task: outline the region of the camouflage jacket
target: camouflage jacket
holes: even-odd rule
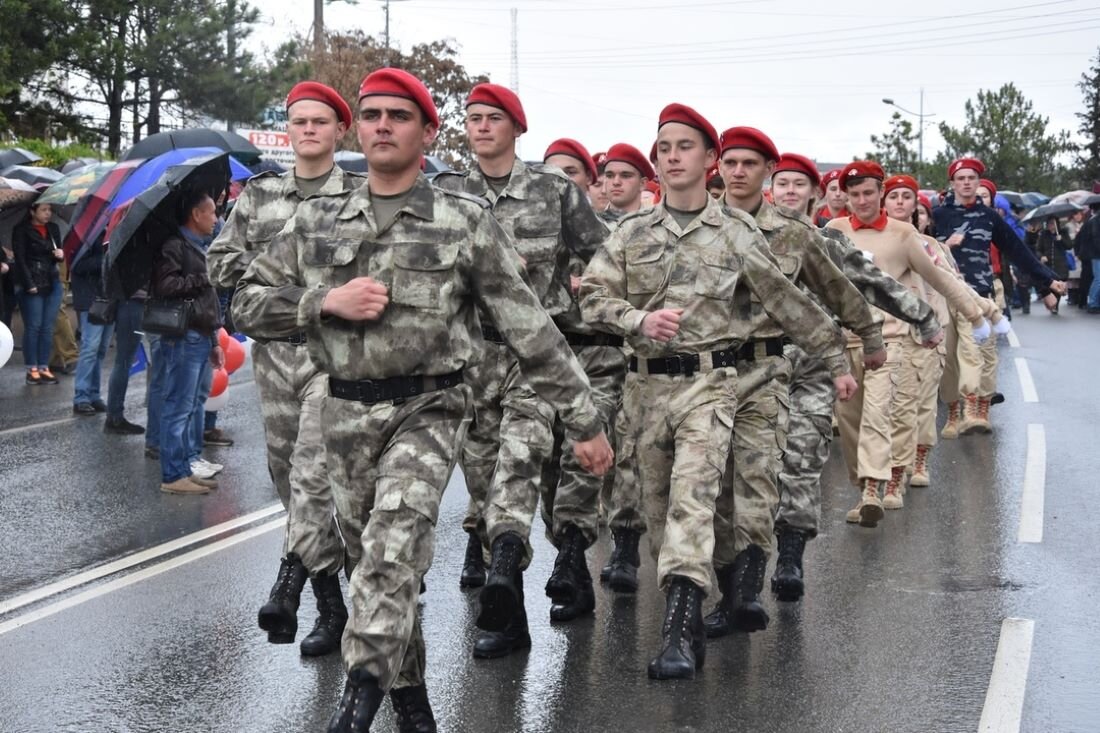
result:
[[[737,290],[747,288],[755,296],[760,308],[779,324],[785,333],[808,352],[822,356],[835,377],[848,373],[842,336],[829,317],[779,271],[764,239],[752,218],[740,211],[723,214],[722,205],[708,196],[706,209],[683,230],[663,205],[626,217],[586,269],[580,291],[582,313],[586,321],[605,331],[626,337],[638,355],[649,358],[679,353],[700,353],[737,346],[752,339],[753,314],[745,308],[750,299],[738,297]],[[684,308],[678,335],[665,344],[642,336],[641,322],[649,312],[667,308]]]
[[[310,356],[319,368],[337,378],[355,380],[414,375],[443,375],[463,368],[473,360],[480,336],[475,304],[489,314],[516,356],[530,385],[558,410],[572,437],[591,438],[600,432],[600,420],[591,399],[586,378],[562,336],[513,265],[508,237],[478,198],[440,190],[420,175],[404,205],[387,228],[377,230],[367,185],[344,197],[316,197],[303,204],[288,224],[250,264],[231,307],[239,329],[257,339],[281,338],[305,330]],[[331,289],[366,275],[388,286],[390,301],[379,321],[353,322],[321,314],[322,304]]]
[[[517,252],[524,262],[527,276],[533,290],[548,313],[566,330],[582,326],[576,301],[572,293],[569,279],[571,254],[587,264],[608,235],[608,229],[598,218],[584,192],[557,168],[540,164],[528,164],[516,158],[507,186],[498,195],[489,187],[481,170],[476,167],[468,173],[443,172],[432,183],[442,189],[475,195],[488,201],[494,217],[512,238]]]
[[[252,259],[269,244],[272,239],[285,225],[303,200],[292,170],[281,174],[270,172],[261,174],[249,179],[224,226],[208,252],[208,264],[211,281],[219,289],[233,289],[241,278]],[[363,176],[343,171],[338,165],[334,165],[330,176],[316,196],[321,197],[329,196],[342,197],[359,187],[367,179]]]
[[[876,321],[865,299],[825,252],[822,236],[809,219],[792,210],[774,205],[764,199],[753,218],[764,235],[781,271],[794,283],[804,286],[819,304],[836,316],[839,324],[861,337],[864,349],[869,353],[883,348],[881,323]],[[742,312],[751,312],[753,320],[752,329],[753,337],[759,339],[771,338],[783,335],[782,330],[764,311],[755,295],[742,289],[741,296],[749,298],[749,302],[738,305]],[[727,213],[732,210],[727,205],[724,209]]]

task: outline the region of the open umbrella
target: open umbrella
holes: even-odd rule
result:
[[[112,162],[107,162],[84,166],[69,173],[43,191],[39,203],[48,203],[54,205],[75,205],[94,184],[116,165]]]
[[[96,241],[105,230],[109,219],[107,208],[118,189],[145,161],[133,160],[117,164],[89,188],[78,203],[71,219],[71,227],[63,242],[63,249],[67,260],[71,266],[81,257],[87,246]]]
[[[111,281],[120,287],[124,296],[128,297],[148,284],[151,273],[153,257],[163,241],[178,228],[177,220],[178,210],[185,195],[195,191],[206,191],[216,200],[228,189],[231,175],[230,156],[225,153],[200,155],[167,169],[156,183],[113,213],[108,230],[108,265],[112,276]]]
[[[150,159],[171,150],[187,148],[212,147],[231,154],[246,164],[250,164],[258,160],[262,152],[243,137],[232,132],[207,128],[188,129],[157,133],[140,141],[129,150],[123,160],[138,158]]]
[[[108,162],[97,158],[85,157],[77,157],[69,160],[61,166],[60,171],[65,174],[71,173],[79,169],[92,165]]]
[[[1014,191],[1007,190],[1003,191],[999,191],[997,195],[1004,197],[1013,209],[1020,210],[1029,208],[1022,195],[1022,194]]]
[[[14,178],[36,186],[40,185],[47,186],[61,179],[64,175],[54,169],[20,165],[12,165],[0,170],[0,176],[7,178]]]
[[[1059,218],[1069,216],[1082,210],[1086,207],[1069,202],[1053,203],[1043,205],[1036,208],[1022,218],[1020,222],[1042,221],[1051,218]]]
[[[1047,203],[1054,204],[1069,202],[1080,205],[1084,205],[1085,200],[1091,196],[1090,192],[1083,190],[1067,191],[1054,197]]]
[[[1100,193],[1090,195],[1082,204],[1086,206],[1095,206],[1100,205]]]
[[[214,147],[172,149],[146,161],[116,192],[112,198],[109,208],[111,212],[156,184],[164,173],[172,167],[197,157],[220,154],[222,151]],[[247,179],[253,175],[249,169],[233,158],[228,157],[231,180]]]
[[[41,157],[32,152],[22,148],[13,147],[13,148],[0,149],[0,168],[5,168],[14,165],[24,165],[30,163],[35,163],[41,161]]]

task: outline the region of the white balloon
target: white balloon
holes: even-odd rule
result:
[[[228,403],[228,388],[226,388],[220,395],[208,397],[203,409],[207,412],[216,412],[225,408]]]
[[[9,361],[14,349],[14,339],[12,333],[4,323],[0,322],[0,367],[3,367]]]

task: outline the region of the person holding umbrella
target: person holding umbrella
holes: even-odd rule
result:
[[[58,380],[48,365],[53,328],[61,304],[62,292],[58,264],[63,258],[60,230],[52,220],[52,207],[48,204],[32,204],[27,215],[13,230],[12,241],[14,256],[14,269],[17,274],[17,281],[22,288],[20,307],[24,323],[23,348],[25,363],[27,367],[26,383],[30,385],[57,384]]]
[[[1057,275],[1060,280],[1066,280],[1069,275],[1069,270],[1066,253],[1072,246],[1072,239],[1063,227],[1059,225],[1058,217],[1051,216],[1046,220],[1038,233],[1035,245],[1035,251],[1041,263],[1047,266]],[[1055,292],[1053,305],[1047,304],[1048,309],[1052,315],[1058,315],[1061,295]]]

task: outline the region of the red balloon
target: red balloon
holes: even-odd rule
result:
[[[225,353],[225,368],[228,373],[232,374],[244,364],[246,356],[244,348],[241,343],[234,338],[230,337],[224,349]]]
[[[233,340],[228,333],[224,328],[220,328],[217,333],[218,343],[220,347],[224,350],[228,350],[228,341]]]
[[[211,389],[209,396],[214,397],[221,395],[227,388],[229,380],[228,372],[223,368],[216,368],[213,373],[213,377]]]

